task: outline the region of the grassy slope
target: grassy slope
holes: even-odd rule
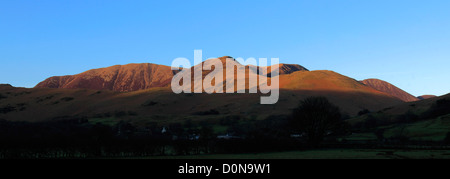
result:
[[[398,125],[388,127],[384,135],[386,138],[393,137],[397,135],[402,135],[407,137],[411,140],[434,141],[441,141],[445,139],[447,133],[450,132],[450,114],[448,115],[442,116],[435,119],[417,122],[408,124]]]

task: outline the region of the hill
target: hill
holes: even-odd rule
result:
[[[438,97],[434,95],[423,95],[416,97],[421,100],[433,98]]]
[[[366,85],[382,92],[384,92],[400,99],[406,102],[416,101],[419,100],[419,99],[415,97],[401,89],[385,81],[377,79],[367,79],[360,82]]]

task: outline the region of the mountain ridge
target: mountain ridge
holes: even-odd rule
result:
[[[166,87],[170,86],[171,81],[174,75],[181,70],[173,70],[168,66],[151,63],[129,63],[131,64],[117,65],[107,67],[88,70],[84,72],[73,75],[55,76],[50,77],[38,83],[34,88],[61,88],[74,89],[81,88],[99,90],[109,90],[123,92],[137,91],[157,87]],[[300,65],[296,64],[279,64],[279,75],[291,74],[297,71],[307,71],[309,70]],[[246,74],[250,73],[249,68],[250,65],[242,65],[229,55],[217,58],[222,62],[223,67],[226,68],[226,60],[231,59],[235,60],[232,64],[246,68]],[[274,67],[269,65],[266,73],[269,77],[272,75]],[[213,70],[202,70],[203,78]],[[191,67],[191,73],[193,74],[194,68],[198,68],[199,64]],[[201,63],[203,64],[211,62],[211,58]],[[251,72],[257,74],[258,71]]]
[[[333,71],[324,70],[310,71],[300,65],[284,64],[280,65],[284,72],[279,73],[279,98],[276,105],[266,105],[260,104],[260,96],[268,96],[268,94],[256,93],[224,93],[210,94],[202,93],[198,94],[186,93],[176,94],[172,92],[170,85],[173,75],[182,72],[167,66],[146,63],[144,64],[137,64],[117,65],[109,67],[89,70],[80,74],[57,77],[51,77],[38,84],[35,88],[20,88],[8,87],[0,88],[0,92],[4,97],[0,102],[0,108],[4,110],[0,117],[9,120],[31,120],[40,121],[58,119],[65,116],[84,116],[88,118],[97,119],[99,115],[106,119],[113,114],[117,114],[114,120],[133,120],[137,122],[156,121],[181,121],[187,118],[198,119],[202,118],[207,119],[213,118],[218,120],[226,116],[235,115],[254,116],[261,119],[274,115],[289,115],[292,109],[296,107],[299,101],[311,96],[324,96],[339,107],[344,114],[355,115],[360,111],[366,109],[374,111],[402,103],[400,99],[365,85],[354,79]],[[203,111],[217,110],[218,116],[199,116]],[[249,74],[250,66],[235,64],[240,68],[244,68]],[[267,74],[272,73],[273,68],[269,66],[268,70],[263,73]],[[210,72],[202,70],[202,78]],[[196,66],[193,66],[188,70],[192,71]],[[131,114],[122,117],[122,113]],[[268,77],[269,82],[273,77]]]
[[[131,63],[124,65],[118,65],[102,68],[93,69],[74,75],[56,76],[50,77],[43,81],[37,84],[34,88],[66,88],[71,89],[82,88],[99,90],[126,91],[134,91],[156,87],[166,87],[170,85],[170,82],[174,74],[178,72],[177,70],[172,70],[171,67],[167,66],[150,63]]]

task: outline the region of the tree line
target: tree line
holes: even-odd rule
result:
[[[189,119],[183,124],[171,124],[167,126],[161,126],[155,123],[145,127],[135,126],[129,122],[121,121],[113,125],[107,125],[99,123],[94,124],[84,117],[75,117],[67,119],[33,123],[27,122],[19,122],[0,120],[0,158],[93,158],[116,157],[140,157],[160,155],[191,155],[211,153],[237,153],[281,151],[315,147],[320,147],[321,143],[332,140],[349,132],[349,126],[342,118],[339,108],[332,104],[325,97],[312,97],[301,101],[293,111],[291,115],[271,116],[264,120],[254,120],[240,121],[239,117],[232,117],[226,118],[220,122],[228,126],[227,133],[238,137],[226,139],[218,138],[211,125],[206,123],[193,123]]]

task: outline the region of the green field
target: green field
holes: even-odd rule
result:
[[[246,154],[224,154],[202,155],[180,156],[163,156],[141,157],[137,159],[450,159],[450,150],[401,150],[379,149],[330,149],[328,150],[318,150],[300,151],[280,152],[268,153]]]
[[[425,141],[441,141],[445,139],[447,133],[450,132],[450,115],[446,115],[440,117],[436,119],[416,122],[408,124],[398,125],[387,127],[385,132],[384,137],[388,138],[398,136],[407,136],[410,140]]]

